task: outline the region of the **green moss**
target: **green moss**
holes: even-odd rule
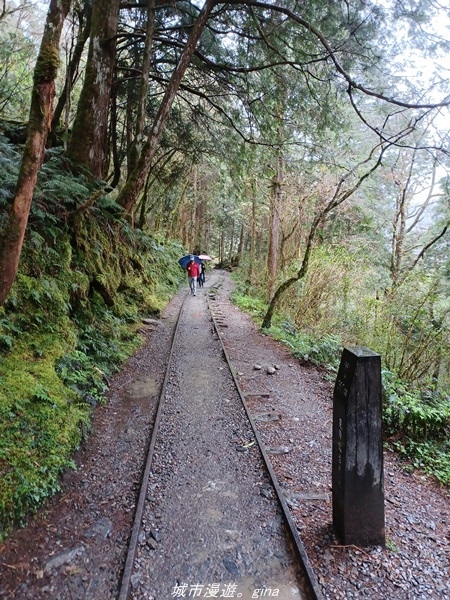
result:
[[[5,354],[0,363],[0,484],[0,540],[14,523],[23,523],[29,513],[34,511],[46,498],[58,489],[58,479],[63,469],[70,465],[72,454],[77,447],[81,436],[81,424],[87,422],[89,411],[87,406],[79,402],[77,394],[67,388],[55,371],[55,360],[68,351],[76,338],[57,338],[46,335],[41,336],[23,335],[14,346],[14,351]]]
[[[35,83],[39,83],[43,81],[50,81],[56,79],[60,62],[59,49],[50,46],[49,48],[41,50],[37,60],[34,75],[34,79]]]
[[[90,427],[90,416],[96,404],[103,401],[107,390],[107,376],[117,370],[142,342],[137,332],[142,317],[159,313],[185,278],[176,261],[183,251],[177,243],[163,243],[122,221],[116,205],[108,198],[100,198],[98,203],[71,220],[67,217],[93,193],[81,179],[77,180],[58,167],[58,161],[50,160],[44,164],[33,204],[19,272],[8,300],[0,310],[0,539],[15,523],[22,523],[58,489],[60,473],[70,466],[74,450]]]

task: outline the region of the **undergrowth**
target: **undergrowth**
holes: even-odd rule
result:
[[[446,486],[450,486],[450,397],[445,392],[434,390],[431,385],[420,389],[403,381],[385,367],[382,371],[382,387],[383,423],[386,446],[407,460],[406,467],[419,469]],[[318,335],[311,332],[302,332],[289,320],[278,314],[274,315],[272,327],[264,332],[287,346],[295,357],[304,362],[309,362],[317,366],[325,367],[329,378],[334,380],[339,366],[343,347],[342,339],[333,333]],[[251,290],[255,295],[249,296],[248,284],[243,284],[240,278],[235,278],[236,286],[231,298],[236,305],[251,315],[260,326],[268,305]]]
[[[93,406],[105,399],[109,378],[142,342],[137,332],[140,319],[157,315],[180,285],[183,275],[177,263],[182,250],[179,244],[161,241],[143,231],[134,229],[121,216],[121,210],[110,196],[102,195],[91,205],[88,201],[100,186],[70,174],[58,151],[51,151],[41,172],[33,201],[19,272],[9,297],[0,311],[0,540],[14,524],[22,524],[50,496],[58,491],[61,472],[73,465],[73,453],[89,430]],[[0,137],[0,234],[17,177],[18,153]]]

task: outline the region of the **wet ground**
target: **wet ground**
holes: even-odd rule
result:
[[[224,322],[221,335],[270,456],[325,597],[331,600],[357,598],[408,600],[450,600],[450,501],[448,493],[394,455],[385,451],[385,496],[387,547],[358,548],[342,546],[334,536],[331,525],[331,435],[333,382],[327,373],[295,360],[286,348],[260,333],[249,317],[232,306],[228,299],[232,284],[226,273],[216,296]],[[108,405],[96,409],[92,434],[76,456],[77,470],[66,474],[62,490],[26,528],[16,531],[0,548],[0,598],[99,600],[116,599],[143,463],[143,454],[153,422],[158,391],[164,378],[166,360],[178,307],[188,287],[169,304],[158,322],[141,326],[146,343],[112,381]],[[198,411],[213,401],[213,418],[195,435],[209,443],[221,423],[235,423],[240,410],[231,393],[219,394],[214,384],[224,375],[220,367],[214,368],[215,351],[210,350],[206,359],[214,361],[205,369],[205,358],[188,367],[177,361],[175,376],[193,377],[199,391],[190,398],[183,385],[171,387],[168,408],[174,419],[163,434],[173,448],[157,456],[160,480],[152,478],[149,492],[152,514],[146,515],[145,538],[140,541],[138,561],[149,553],[167,573],[170,595],[159,596],[158,600],[181,597],[238,597],[237,593],[249,593],[257,583],[258,565],[270,560],[262,537],[266,528],[278,531],[278,513],[255,523],[255,533],[245,538],[235,523],[237,514],[223,502],[233,499],[223,491],[242,497],[239,489],[221,474],[212,474],[214,458],[229,448],[238,471],[255,459],[252,446],[239,450],[251,442],[250,433],[238,419],[235,432],[228,428],[218,448],[199,444],[191,448],[187,426],[195,415],[190,414],[190,403]],[[222,563],[223,580],[197,579],[210,555],[217,570],[215,546],[226,552],[233,541],[243,546],[242,553],[231,552]],[[183,518],[188,524],[191,539],[207,515],[231,533],[216,537],[210,531],[204,541],[197,538],[185,547],[185,538],[179,534]],[[271,490],[264,487],[257,459],[248,474],[256,483],[249,506],[264,507]],[[151,595],[151,569],[140,562],[134,577],[134,593]],[[194,340],[206,326],[193,312],[189,341],[179,355],[194,356]],[[183,470],[190,460],[195,468],[197,485],[185,482],[177,488],[177,470]],[[182,575],[175,575],[176,563],[171,562],[172,550],[188,552]],[[180,515],[163,495],[157,495],[158,487],[180,496]],[[212,280],[196,298],[189,298],[190,306],[200,308]],[[273,564],[277,569],[287,556],[272,545]],[[193,511],[190,504],[199,493],[210,502]],[[242,588],[217,591],[212,585],[238,585]],[[198,569],[188,570],[191,556]],[[248,503],[238,504],[244,514]],[[267,591],[254,597],[270,597]],[[189,586],[206,585],[197,591]],[[245,570],[248,563],[255,571]]]
[[[252,431],[230,373],[224,361],[221,347],[212,325],[204,293],[199,292],[196,297],[189,297],[184,308],[174,351],[174,361],[166,393],[161,425],[156,445],[146,511],[143,520],[145,524],[133,577],[133,598],[164,599],[186,590],[186,597],[197,590],[199,598],[215,590],[228,591],[229,597],[251,599],[262,590],[287,600],[299,600],[304,597],[299,588],[301,577],[290,547],[279,508]],[[209,284],[220,283],[221,278],[217,274]]]

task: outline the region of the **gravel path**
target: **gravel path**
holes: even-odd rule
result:
[[[196,591],[200,598],[214,589],[245,600],[254,597],[257,590],[277,590],[277,595],[287,600],[301,598],[294,561],[285,533],[280,510],[275,502],[271,485],[265,471],[253,433],[228,370],[207,309],[204,292],[199,291],[196,298],[189,297],[184,308],[174,351],[174,362],[167,390],[161,424],[155,449],[147,510],[144,514],[145,533],[142,537],[133,578],[135,599],[166,599],[185,589],[187,598]]]
[[[227,274],[221,273],[224,282],[216,294],[226,326],[220,333],[266,445],[310,560],[327,599],[354,598],[413,600],[450,599],[450,494],[418,473],[408,473],[397,456],[385,452],[385,493],[387,548],[341,547],[331,529],[331,435],[333,386],[322,371],[297,362],[282,345],[261,334],[248,316],[237,310],[228,300],[232,285]],[[157,393],[164,376],[165,363],[177,309],[187,290],[183,290],[169,305],[158,322],[143,326],[144,346],[112,381],[108,405],[96,410],[93,433],[76,457],[77,470],[67,473],[63,480],[63,492],[50,501],[28,526],[15,532],[0,547],[0,598],[29,599],[111,600],[116,599],[146,442],[153,423]],[[243,549],[240,555],[232,552],[222,567],[223,582],[248,577],[250,587],[268,555],[263,543],[256,545],[268,529],[277,531],[279,516],[276,512],[256,524],[255,533],[244,539],[240,534],[240,520],[247,508],[237,515],[232,503],[221,512],[214,502],[231,498],[223,495],[225,477],[211,473],[213,462],[229,447],[238,473],[254,459],[247,476],[254,481],[250,507],[267,508],[267,498],[260,493],[264,485],[251,445],[245,453],[236,449],[249,443],[251,433],[242,425],[231,385],[225,395],[217,393],[215,381],[228,385],[219,366],[215,369],[216,353],[207,343],[207,357],[190,365],[177,362],[175,375],[194,379],[199,393],[188,398],[184,384],[170,386],[168,404],[173,420],[161,433],[170,445],[158,455],[156,469],[161,470],[160,489],[153,477],[150,483],[151,512],[145,518],[146,534],[139,547],[138,560],[149,554],[167,574],[169,585],[175,585],[179,576],[189,584],[202,583],[198,577],[208,563],[201,545],[205,542],[214,559],[214,544],[226,546],[228,539],[209,537],[201,541],[196,533],[208,509],[219,525],[227,526]],[[188,405],[202,409],[211,397],[211,420],[195,434],[206,442],[188,450],[187,424],[195,417]],[[183,519],[190,523],[190,555],[177,574],[170,562],[170,542],[184,548],[185,538],[177,524]],[[183,512],[168,525],[163,511],[174,508],[159,503],[158,490],[171,490],[180,496]],[[193,313],[190,341],[179,355],[194,356],[194,342],[209,326]],[[144,589],[153,573],[142,562],[134,578],[136,595],[152,592]],[[192,462],[197,483],[177,486],[187,461]],[[194,512],[190,504],[201,493],[213,502]],[[271,546],[274,569],[285,561],[285,554]],[[219,430],[225,434],[219,445],[208,445]],[[192,309],[201,307],[202,296],[188,300]],[[234,481],[226,487],[241,498]],[[272,374],[267,373],[267,366],[276,366]],[[167,600],[173,596],[165,594],[157,600]]]
[[[314,569],[325,597],[331,600],[357,598],[411,600],[450,599],[450,497],[448,489],[442,489],[419,473],[408,473],[398,457],[386,451],[384,456],[386,532],[387,548],[342,547],[333,535],[331,495],[332,407],[333,385],[325,378],[326,374],[320,370],[300,364],[285,347],[260,333],[249,317],[238,310],[228,300],[232,285],[229,279],[221,291],[222,312],[227,315],[227,328],[221,334],[229,356],[239,374],[240,385],[247,395],[247,401],[257,421],[258,427],[267,447],[272,450],[272,462]],[[273,374],[267,373],[267,367],[278,367]]]

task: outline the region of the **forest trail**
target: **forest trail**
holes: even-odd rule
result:
[[[325,597],[332,599],[343,598],[448,599],[450,575],[450,540],[448,536],[450,502],[447,494],[419,474],[406,472],[402,463],[393,455],[385,453],[385,480],[387,548],[344,548],[337,543],[331,528],[331,435],[333,382],[324,371],[302,364],[292,356],[286,347],[262,334],[248,316],[232,305],[229,298],[233,285],[228,273],[220,272],[221,285],[215,287],[215,310],[220,312],[223,322],[221,337],[253,414]],[[32,599],[49,598],[67,599],[116,598],[120,574],[117,565],[122,565],[132,518],[131,505],[137,491],[142,450],[151,427],[158,390],[164,377],[166,358],[178,309],[187,292],[187,286],[171,302],[158,320],[141,327],[147,342],[111,382],[108,405],[96,409],[93,432],[76,457],[77,469],[64,476],[63,489],[28,526],[15,532],[1,547],[0,598]],[[190,303],[203,303],[211,283],[211,278]],[[216,372],[205,368],[203,385],[215,382]]]

